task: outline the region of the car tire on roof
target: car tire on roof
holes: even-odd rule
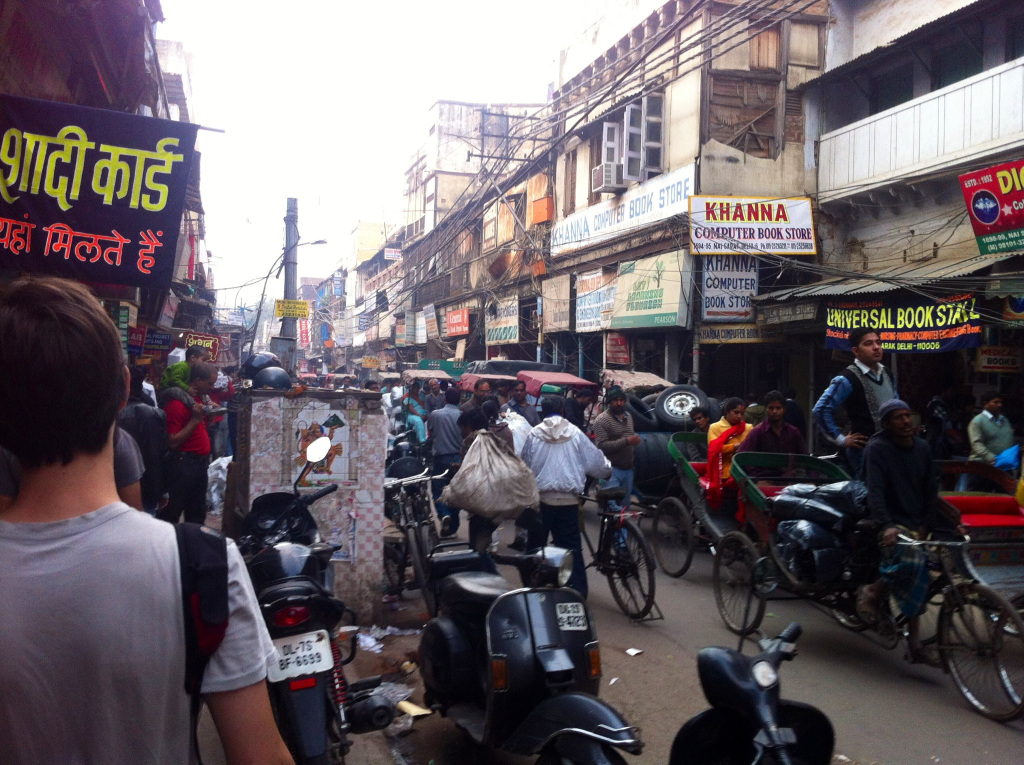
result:
[[[631,394],[627,395],[626,410],[632,415],[634,426],[634,431],[638,433],[645,432],[652,432],[661,430],[658,419],[650,408],[645,404],[643,400]]]
[[[707,396],[700,388],[690,385],[675,385],[659,394],[654,407],[656,417],[663,429],[675,432],[692,429],[693,425],[688,413],[697,406],[708,407],[709,400]]]

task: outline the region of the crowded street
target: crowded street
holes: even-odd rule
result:
[[[187,0],[0,0],[0,717],[0,765],[526,765],[1021,765],[1024,750],[1024,4],[989,0],[524,0],[512,7],[471,0],[371,5],[299,0],[286,7]]]

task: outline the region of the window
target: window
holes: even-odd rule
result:
[[[983,72],[982,39],[981,27],[978,23],[960,28],[961,35],[959,39],[934,50],[932,62],[933,89],[937,90],[977,74]]]
[[[904,64],[872,78],[871,85],[870,114],[873,115],[914,99],[914,68],[912,60]]]
[[[643,125],[642,148],[643,159],[642,180],[644,181],[663,173],[663,140],[664,95],[658,94],[651,94],[644,97],[642,101],[642,119]]]
[[[1008,42],[1007,61],[1011,61],[1020,58],[1024,57],[1024,15],[1007,20],[1008,32]]]
[[[613,115],[601,124],[601,134],[591,141],[591,171],[600,163],[622,164],[622,180],[643,182],[664,172],[663,145],[664,94],[649,94],[636,103],[626,105],[620,115]]]
[[[563,215],[567,216],[571,214],[575,211],[575,206],[577,182],[577,150],[574,149],[566,153],[565,162],[564,193]]]
[[[757,32],[751,29],[750,47],[750,69],[755,70],[766,70],[779,71],[779,26],[775,25]]]

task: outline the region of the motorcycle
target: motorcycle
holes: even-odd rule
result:
[[[834,730],[827,716],[815,707],[803,703],[780,699],[778,670],[781,662],[793,659],[796,654],[796,642],[802,631],[799,624],[791,623],[775,639],[763,639],[759,642],[760,654],[750,657],[744,656],[741,651],[722,647],[702,648],[697,659],[699,679],[705,696],[712,707],[686,722],[675,736],[668,765],[830,765],[834,743]]]
[[[599,645],[588,605],[576,591],[564,586],[572,569],[571,552],[550,546],[529,554],[492,555],[496,562],[517,567],[524,587],[514,589],[502,576],[487,572],[481,555],[462,541],[439,544],[428,558],[427,586],[432,589],[439,613],[424,628],[419,649],[426,704],[449,718],[478,743],[525,756],[539,755],[540,765],[566,762],[599,765],[625,765],[620,750],[639,755],[643,746],[638,733],[613,707],[597,698],[601,675]]]
[[[300,495],[297,488],[315,463],[325,458],[330,447],[329,438],[321,437],[306,449],[306,465],[293,487],[293,492],[276,492],[255,498],[250,512],[244,519],[238,546],[244,557],[269,633],[277,650],[276,660],[268,668],[268,685],[275,718],[283,738],[297,763],[342,763],[351,746],[348,735],[385,729],[395,717],[394,704],[374,691],[383,682],[379,675],[348,684],[342,667],[354,660],[358,629],[353,611],[333,595],[333,572],[329,562],[337,547],[322,541],[315,521],[309,511],[311,504],[339,488],[332,484],[308,495]]]

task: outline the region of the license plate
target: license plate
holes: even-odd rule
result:
[[[569,603],[556,603],[556,610],[558,625],[561,630],[584,630],[588,629],[588,623],[585,608],[582,603],[571,602]]]
[[[275,682],[299,676],[314,674],[332,669],[334,664],[329,636],[325,630],[317,631],[273,640],[277,652],[268,665],[268,681]]]

